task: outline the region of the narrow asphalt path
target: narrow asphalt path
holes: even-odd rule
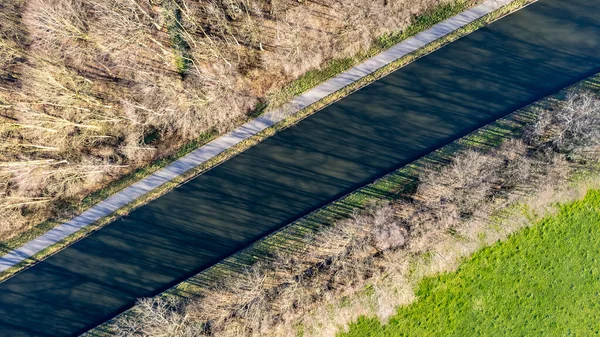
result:
[[[0,336],[64,336],[77,335],[127,309],[140,297],[153,295],[202,270],[243,247],[311,211],[477,128],[577,81],[600,71],[600,4],[598,0],[542,0],[437,51],[366,87],[228,161],[32,267],[0,284]]]

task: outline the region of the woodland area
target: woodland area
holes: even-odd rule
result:
[[[416,16],[447,0],[317,0],[313,1],[273,0],[5,0],[0,3],[0,240],[10,239],[49,217],[73,217],[73,208],[83,197],[122,176],[157,159],[171,154],[188,141],[208,131],[224,132],[243,121],[258,103],[267,103],[276,92],[308,70],[315,69],[332,59],[347,57],[367,48],[382,34],[400,31]]]

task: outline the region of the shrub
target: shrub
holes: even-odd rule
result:
[[[181,337],[194,337],[198,336],[202,333],[203,327],[192,322],[184,304],[175,300],[157,297],[157,298],[139,300],[132,314],[123,316],[116,332],[116,336],[122,337],[129,336],[143,337],[158,336]]]
[[[543,111],[538,120],[528,131],[528,140],[532,145],[540,147],[552,147],[561,152],[588,157],[595,157],[600,149],[600,99],[594,94],[590,92],[578,92],[569,94],[567,98],[553,109]]]

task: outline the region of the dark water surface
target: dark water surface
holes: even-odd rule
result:
[[[200,271],[254,241],[311,211],[479,127],[579,80],[600,71],[600,0],[542,0],[533,5],[474,33],[409,65],[328,107],[291,128],[276,135],[84,239],[29,269],[0,284],[0,336],[64,336],[77,335],[127,309],[140,297],[151,296]]]

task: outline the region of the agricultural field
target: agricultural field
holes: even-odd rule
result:
[[[351,325],[348,333],[339,333],[339,337],[392,336],[542,336],[591,336],[600,333],[600,304],[597,297],[600,292],[600,190],[593,190],[588,193],[585,199],[561,206],[559,212],[511,236],[507,241],[498,243],[475,254],[463,263],[457,271],[425,279],[419,284],[416,301],[412,305],[400,308],[387,324],[382,325],[378,319],[363,317]]]

